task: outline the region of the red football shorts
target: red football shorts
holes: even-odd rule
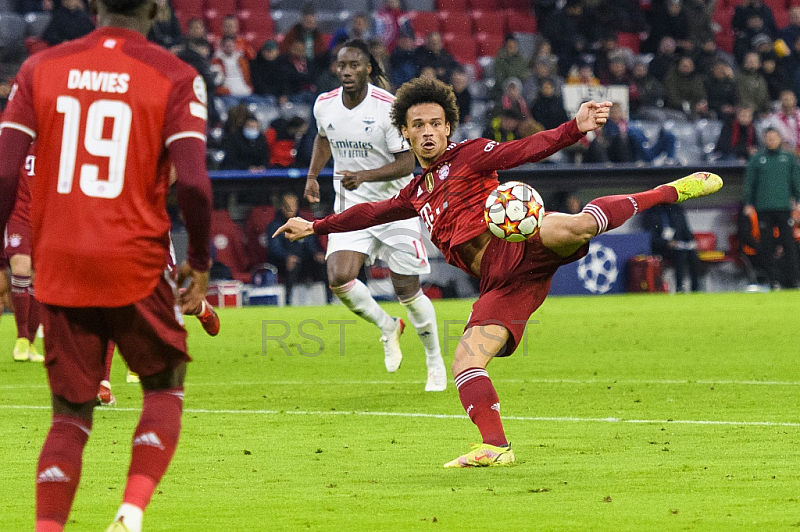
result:
[[[131,370],[145,377],[176,367],[181,363],[192,360],[187,353],[186,332],[180,320],[180,311],[176,308],[173,285],[163,276],[151,295],[133,304],[124,307],[110,308],[91,307],[77,308],[43,305],[42,320],[45,331],[45,363],[52,392],[73,403],[85,403],[95,399],[99,384],[104,375],[104,362],[108,340],[114,341]]]
[[[496,356],[510,356],[522,340],[527,322],[535,310],[539,308],[547,296],[553,275],[560,266],[580,259],[586,255],[589,247],[588,242],[569,257],[561,257],[544,246],[538,234],[531,239],[521,242],[510,242],[494,237],[490,240],[481,262],[480,292],[478,300],[474,304],[465,331],[471,327],[494,324],[503,326],[511,333],[505,347]]]
[[[17,254],[31,256],[32,252],[31,229],[30,224],[21,221],[13,217],[8,220],[5,230],[4,237],[4,251],[5,257],[10,258]]]

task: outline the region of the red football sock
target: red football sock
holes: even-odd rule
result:
[[[651,190],[635,194],[606,196],[591,201],[584,207],[583,211],[593,216],[598,226],[598,234],[614,229],[620,226],[637,213],[661,204],[671,204],[677,202],[678,194],[674,187],[662,185]]]
[[[28,321],[30,302],[31,298],[29,294],[30,280],[30,276],[11,275],[11,295],[14,308],[14,315],[17,328],[17,338],[28,338]]]
[[[29,289],[29,305],[27,323],[28,340],[32,343],[34,342],[36,333],[40,324],[39,311],[40,303],[35,299],[33,286],[31,285]]]
[[[158,483],[166,471],[175,452],[179,437],[183,402],[183,388],[145,392],[142,414],[134,435],[131,462],[123,502],[133,505],[144,510],[147,506]]]
[[[91,423],[81,418],[65,415],[54,415],[50,429],[42,449],[37,467],[36,494],[36,532],[59,530],[58,526],[63,527],[67,520],[80,479],[82,462],[82,453],[91,431]]]
[[[114,352],[115,348],[115,344],[113,341],[109,341],[107,345],[107,350],[105,360],[104,375],[103,380],[110,382],[110,374],[113,357]]]
[[[482,368],[472,367],[461,372],[455,377],[455,381],[463,407],[473,422],[478,428],[485,443],[497,446],[503,446],[507,444],[499,412],[499,399],[486,370]]]

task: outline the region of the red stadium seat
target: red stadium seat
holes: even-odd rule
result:
[[[721,26],[723,32],[730,30],[731,32],[731,25],[735,7],[724,7],[717,5],[712,15],[712,21]]]
[[[617,40],[618,46],[630,49],[630,50],[636,54],[638,54],[640,49],[640,39],[638,34],[632,33],[627,33],[621,32],[617,34]]]
[[[269,13],[270,7],[270,0],[237,0],[237,6],[238,10],[247,10],[264,12],[265,13]]]
[[[225,14],[235,14],[237,10],[237,4],[236,0],[205,0],[205,10],[209,10],[213,9]]]
[[[465,41],[463,34],[449,33],[445,33],[443,36],[444,47],[451,53],[458,63],[462,65],[473,64],[477,62],[476,48],[472,39]]]
[[[439,19],[436,13],[420,11],[416,11],[412,12],[409,12],[409,18],[412,27],[417,38],[424,38],[429,33],[435,31],[440,31],[439,23]]]
[[[735,36],[732,30],[728,27],[719,32],[715,34],[715,41],[719,49],[725,52],[729,53],[733,53],[733,48],[735,40]]]
[[[502,8],[523,12],[531,12],[532,8],[532,0],[501,0],[500,4]]]
[[[244,247],[242,230],[232,219],[228,210],[213,210],[211,220],[211,244],[215,251],[216,260],[231,269],[234,279],[244,282],[250,282],[247,255]]]
[[[443,33],[452,33],[459,36],[463,39],[465,37],[471,36],[473,32],[472,27],[472,19],[467,13],[459,12],[441,12],[439,15],[441,29]]]
[[[505,13],[505,23],[507,31],[511,33],[536,33],[537,25],[537,21],[534,15],[528,12],[517,11],[509,9]]]
[[[207,31],[209,34],[220,35],[222,34],[222,24],[224,19],[224,15],[222,15],[217,11],[212,9],[205,12],[205,16],[204,18]]]
[[[503,12],[499,11],[475,11],[472,13],[473,23],[473,31],[476,33],[481,33],[496,34],[502,36],[505,34],[505,18]]]
[[[192,11],[202,11],[203,7],[201,2],[196,1],[198,0],[172,0],[171,3],[172,9],[175,11],[181,11],[185,12]]]
[[[181,26],[182,32],[186,32],[188,28],[188,23],[192,18],[197,18],[204,21],[204,15],[202,11],[188,10],[177,10],[177,8],[174,12]]]
[[[504,36],[501,34],[478,33],[474,36],[477,42],[477,50],[479,56],[489,56],[493,57],[496,56],[504,41]]]
[[[239,12],[240,28],[246,40],[258,50],[264,41],[272,37],[274,33],[273,21],[268,12],[243,10]],[[259,42],[253,45],[254,40]]]
[[[774,10],[773,13],[776,25],[778,29],[783,29],[789,24],[790,20],[789,13],[787,9],[781,10]],[[788,42],[787,44],[791,46]]]
[[[468,0],[468,7],[470,10],[491,11],[497,8],[497,4],[496,0]]]
[[[764,3],[772,9],[773,14],[778,11],[785,11],[787,8],[787,4],[786,0],[764,0]]]
[[[267,254],[267,238],[266,231],[268,224],[275,218],[275,208],[270,205],[257,205],[252,208],[245,223],[246,251],[250,269],[262,263],[269,262]]]
[[[467,0],[437,0],[438,11],[461,12],[465,12],[467,8]]]

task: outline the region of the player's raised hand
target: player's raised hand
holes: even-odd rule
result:
[[[319,184],[316,178],[308,177],[306,183],[304,193],[304,198],[310,203],[318,203],[320,200]]]
[[[603,126],[607,120],[613,103],[608,101],[599,103],[592,101],[582,103],[576,116],[577,125],[580,132],[585,133],[595,130]]]
[[[340,172],[342,176],[341,182],[344,187],[348,190],[355,190],[365,180],[358,176],[360,175],[357,173],[344,170]]]
[[[199,272],[194,269],[186,261],[179,266],[178,270],[177,285],[181,288],[187,279],[190,281],[188,286],[179,295],[178,303],[183,314],[195,314],[199,313],[202,307],[202,303],[206,296],[208,290],[209,276],[209,271]]]
[[[313,223],[299,217],[295,217],[288,220],[284,225],[277,229],[273,235],[273,238],[283,234],[291,241],[295,241],[314,234]]]

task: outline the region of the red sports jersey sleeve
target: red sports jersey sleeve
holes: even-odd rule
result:
[[[332,214],[313,223],[314,233],[321,235],[359,230],[390,222],[411,218],[415,218],[418,214],[408,196],[410,189],[406,187],[395,196],[387,200],[357,204],[352,206],[338,214]]]
[[[136,32],[118,28],[100,28],[87,36],[33,55],[21,68],[12,97],[3,118],[2,127],[26,132],[37,140],[37,177],[32,186],[32,221],[35,268],[37,272],[37,298],[49,304],[73,307],[119,307],[145,298],[154,290],[166,265],[169,223],[165,207],[169,179],[157,170],[166,161],[168,144],[179,138],[196,137],[198,149],[205,149],[205,102],[201,79],[192,68]]]

